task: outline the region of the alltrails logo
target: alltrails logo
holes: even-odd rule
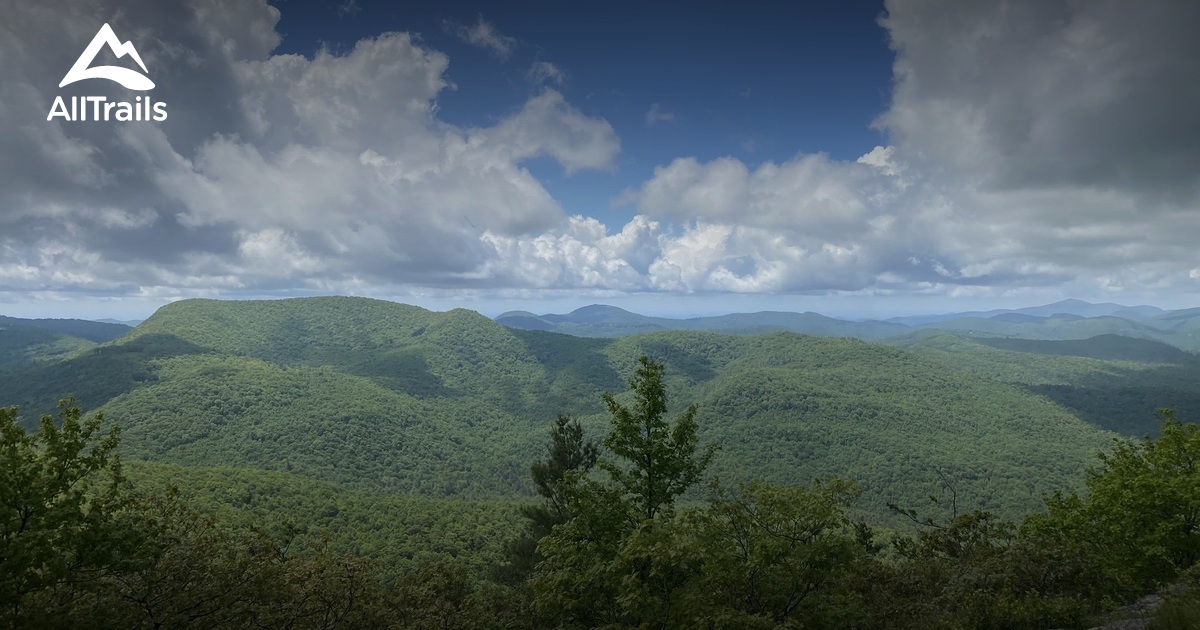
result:
[[[107,22],[101,28],[59,84],[60,88],[78,81],[89,79],[106,79],[117,83],[130,90],[147,91],[155,87],[155,83],[145,75],[128,68],[104,65],[92,67],[92,62],[105,44],[119,58],[129,55],[145,73],[149,71],[131,42],[121,42]],[[48,122],[59,116],[67,121],[163,121],[167,119],[166,103],[154,101],[148,96],[137,96],[133,102],[110,101],[104,96],[71,96],[69,108],[62,96],[57,96],[47,117]]]

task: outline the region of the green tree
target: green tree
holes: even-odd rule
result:
[[[125,535],[110,518],[126,501],[120,459],[115,453],[119,432],[115,426],[102,436],[103,417],[99,414],[84,421],[73,398],[60,402],[57,418],[42,416],[39,431],[29,434],[18,422],[18,408],[0,408],[0,607],[0,618],[16,623],[52,623],[59,587],[69,583],[76,589],[99,584],[102,574],[121,559]],[[28,604],[31,599],[39,600],[36,606]]]
[[[389,627],[389,612],[382,607],[383,594],[370,565],[355,557],[332,553],[324,541],[295,554],[258,531],[239,532],[190,508],[173,488],[161,495],[141,496],[124,477],[117,453],[118,432],[115,426],[103,435],[104,418],[98,414],[85,420],[72,399],[62,401],[57,418],[43,417],[38,431],[30,434],[19,424],[16,408],[0,409],[0,627],[285,627],[290,628]]]
[[[634,625],[670,623],[679,611],[672,603],[678,590],[691,579],[700,562],[686,524],[670,509],[677,497],[699,481],[715,450],[711,446],[698,453],[696,406],[689,407],[671,424],[664,419],[668,409],[663,365],[642,356],[635,377],[629,382],[635,402],[631,408],[619,403],[611,393],[602,397],[612,416],[612,430],[603,443],[620,461],[599,459],[596,464],[608,473],[610,484],[586,477],[580,470],[568,472],[559,485],[575,517],[544,538],[538,548],[544,559],[532,581],[536,608],[567,623],[589,627],[613,624]]]
[[[559,414],[550,432],[551,440],[547,446],[548,458],[531,465],[531,475],[538,493],[544,499],[543,503],[523,506],[521,512],[527,520],[525,532],[506,546],[507,563],[497,570],[496,577],[499,581],[514,584],[525,580],[542,558],[537,552],[537,543],[551,533],[555,526],[568,522],[574,515],[570,502],[569,489],[563,485],[564,477],[571,472],[586,473],[594,466],[598,457],[598,447],[594,442],[585,440],[581,424],[567,415]]]
[[[698,605],[707,597],[731,610],[747,616],[783,623],[798,616],[804,604],[827,587],[832,578],[849,566],[861,548],[856,544],[851,523],[844,513],[858,490],[854,484],[831,477],[807,487],[793,487],[754,482],[743,486],[738,493],[715,497],[703,517],[699,537],[702,542],[704,565],[691,589]]]
[[[664,419],[668,408],[663,365],[642,356],[635,376],[629,383],[637,400],[632,409],[618,402],[612,393],[604,393],[603,400],[612,417],[612,430],[604,441],[604,446],[627,462],[627,466],[602,458],[598,463],[631,500],[640,518],[652,520],[661,509],[672,504],[677,497],[699,481],[715,450],[715,446],[710,445],[698,454],[696,405],[689,406],[675,421],[673,426]]]
[[[551,441],[547,448],[549,456],[547,460],[535,462],[531,467],[531,475],[539,495],[546,499],[545,504],[526,507],[522,512],[531,522],[535,535],[540,533],[539,539],[550,532],[554,525],[564,523],[574,516],[569,504],[568,491],[560,485],[568,471],[578,471],[585,473],[596,464],[599,452],[596,443],[584,439],[582,427],[579,422],[566,415],[559,415],[551,432]]]
[[[1171,579],[1196,564],[1200,556],[1200,428],[1197,424],[1180,422],[1171,410],[1160,410],[1163,420],[1159,439],[1118,440],[1110,453],[1100,455],[1101,465],[1088,471],[1088,496],[1057,494],[1048,501],[1049,514],[1045,517],[1031,518],[1027,528],[1040,534],[1055,533],[1085,545],[1100,558],[1111,579],[1129,593],[1138,593],[1146,588]]]

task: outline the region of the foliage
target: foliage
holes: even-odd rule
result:
[[[0,612],[13,618],[22,618],[28,599],[52,592],[66,582],[96,582],[107,565],[119,561],[119,554],[126,550],[121,531],[110,522],[113,513],[120,510],[125,500],[120,460],[114,454],[119,434],[114,427],[106,437],[100,434],[103,418],[99,415],[82,422],[79,408],[72,399],[61,402],[57,418],[43,416],[38,433],[29,434],[16,422],[17,408],[0,409]]]
[[[1101,465],[1088,470],[1087,495],[1057,493],[1049,499],[1047,515],[1033,518],[1029,524],[1031,531],[1085,542],[1102,561],[1108,580],[1126,594],[1173,579],[1196,563],[1200,555],[1200,427],[1193,423],[1180,423],[1170,410],[1162,410],[1164,420],[1157,440],[1147,437],[1140,441],[1119,440],[1112,452],[1100,455]]]
[[[603,444],[622,460],[599,459],[596,464],[609,476],[606,484],[586,477],[584,470],[571,471],[558,483],[573,514],[571,520],[556,527],[539,543],[538,552],[544,557],[532,579],[540,612],[585,625],[619,622],[637,624],[658,618],[663,624],[674,616],[671,604],[674,590],[692,573],[697,556],[677,547],[679,522],[673,519],[674,499],[697,482],[712,456],[713,447],[697,455],[695,407],[689,407],[672,425],[666,422],[667,400],[663,365],[641,356],[635,376],[628,382],[635,401],[633,411],[607,392],[603,398],[612,415],[612,429]]]
[[[507,563],[498,569],[497,575],[500,581],[513,584],[523,582],[542,558],[537,552],[537,544],[552,532],[554,527],[566,523],[576,515],[570,504],[569,489],[562,483],[568,473],[587,473],[595,464],[599,454],[597,444],[585,440],[582,427],[577,420],[565,415],[559,415],[551,431],[551,443],[547,446],[548,458],[531,465],[531,475],[538,494],[544,499],[543,503],[523,506],[520,511],[527,521],[525,531],[506,545]]]
[[[318,481],[294,473],[223,467],[196,467],[131,461],[126,466],[128,478],[147,495],[162,495],[175,487],[181,500],[199,512],[210,515],[232,531],[248,534],[259,531],[277,540],[290,539],[293,547],[308,547],[319,543],[337,554],[370,556],[375,576],[387,584],[420,566],[446,561],[458,562],[474,575],[481,574],[505,559],[504,541],[523,526],[519,503],[494,501],[478,501],[351,489],[336,483]]]
[[[707,617],[728,619],[746,627],[785,623],[790,620],[825,616],[818,601],[832,581],[865,552],[857,545],[845,512],[857,491],[852,483],[833,478],[804,487],[777,486],[754,481],[734,493],[718,492],[707,510],[695,516],[702,562],[680,604],[692,613],[692,624]]]
[[[535,462],[531,467],[531,475],[539,495],[546,499],[546,505],[522,510],[539,529],[548,533],[552,526],[570,520],[573,514],[567,501],[566,491],[559,486],[566,474],[573,471],[586,472],[597,463],[599,451],[595,443],[585,441],[581,424],[569,416],[559,415],[551,432],[551,442],[547,448],[549,456],[547,460]]]
[[[832,478],[807,488],[793,488],[757,483],[743,487],[739,493],[722,493],[702,509],[686,509],[674,514],[663,512],[631,529],[621,510],[588,501],[579,518],[555,530],[540,546],[547,558],[531,579],[537,608],[557,625],[586,628],[607,624],[623,627],[767,627],[837,615],[821,603],[829,585],[861,556],[844,511],[853,492],[852,485]]]
[[[0,409],[0,511],[0,623],[13,626],[176,627],[202,624],[209,627],[325,627],[351,621],[363,628],[383,619],[362,600],[378,601],[378,586],[365,563],[353,558],[337,557],[318,547],[312,553],[288,555],[287,549],[260,535],[238,535],[183,505],[175,493],[141,497],[125,481],[115,451],[119,435],[115,429],[101,437],[102,416],[81,421],[81,412],[71,399],[62,402],[58,418],[43,417],[39,431],[28,435],[16,422],[16,409]]]
[[[935,471],[952,494],[946,519],[896,507],[917,532],[884,536],[851,514],[860,491],[857,484],[831,477],[802,486],[753,481],[727,489],[713,482],[707,502],[675,502],[704,469],[694,425],[665,423],[667,384],[688,385],[648,359],[639,362],[626,397],[608,396],[615,428],[625,421],[676,448],[663,451],[655,440],[627,440],[602,481],[587,469],[598,455],[581,424],[563,415],[554,423],[546,456],[529,470],[544,503],[526,509],[367,492],[284,472],[136,463],[127,478],[117,452],[117,432],[99,415],[86,418],[70,399],[33,434],[19,426],[16,409],[0,409],[0,507],[4,514],[0,553],[0,626],[360,628],[708,627],[713,628],[1022,628],[1079,627],[1104,610],[1166,585],[1157,627],[1190,627],[1196,618],[1195,581],[1200,564],[1199,428],[1165,411],[1161,437],[1119,441],[1088,474],[1087,495],[1060,493],[1047,500],[1047,510],[1017,523],[971,507],[960,513],[960,489],[952,472]],[[487,566],[501,560],[497,533],[515,531],[523,510],[543,558],[526,581],[486,582]],[[656,504],[623,480],[643,462],[674,462],[678,491]],[[464,545],[387,561],[387,553],[447,543]],[[647,458],[651,451],[677,457]]]
[[[612,394],[604,394],[603,399],[612,417],[612,428],[603,445],[625,461],[624,465],[604,459],[597,461],[631,502],[640,518],[651,520],[662,509],[673,503],[675,498],[697,483],[715,452],[715,445],[710,445],[697,457],[697,438],[696,405],[690,406],[670,425],[663,418],[667,410],[667,396],[663,380],[664,366],[642,356],[636,376],[628,383],[636,398],[636,408],[632,410],[618,402]]]

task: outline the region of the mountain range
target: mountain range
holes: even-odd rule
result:
[[[1112,334],[1164,342],[1186,350],[1200,350],[1200,308],[1169,311],[1151,306],[1126,306],[1110,303],[1096,304],[1070,299],[1051,304],[1033,307],[892,318],[884,320],[842,320],[810,312],[801,313],[773,311],[678,319],[640,315],[613,306],[590,305],[566,314],[535,314],[522,311],[507,312],[495,317],[496,321],[512,328],[555,332],[588,337],[615,337],[664,330],[697,330],[742,335],[755,335],[773,331],[788,331],[823,336],[851,337],[866,340],[896,340],[921,330],[934,329],[959,331],[966,334],[1048,340],[1085,339],[1099,335]]]
[[[1200,412],[1196,355],[1150,339],[1105,335],[1074,342],[992,337],[885,322],[844,322],[810,314],[759,314],[706,319],[709,324],[725,322],[739,336],[694,330],[662,331],[616,338],[592,338],[513,328],[463,308],[441,313],[379,300],[331,297],[265,301],[184,300],[165,306],[134,329],[62,323],[7,323],[0,340],[51,335],[0,362],[0,402],[21,405],[29,422],[69,393],[123,428],[123,451],[129,459],[192,466],[278,471],[367,491],[442,497],[503,498],[529,495],[528,464],[542,454],[549,423],[559,412],[579,416],[592,435],[600,436],[608,425],[599,394],[623,391],[640,354],[666,363],[673,409],[698,404],[703,438],[721,447],[711,471],[730,483],[753,477],[792,483],[834,473],[863,484],[862,511],[886,519],[888,501],[919,502],[938,489],[941,473],[959,479],[958,493],[982,507],[1016,513],[1036,508],[1043,492],[1080,483],[1083,470],[1116,433],[1137,435],[1154,429],[1157,406],[1174,406],[1186,413]],[[783,332],[745,335],[747,321],[766,327],[798,322],[827,325],[828,334],[844,334],[843,324],[909,331],[885,344]],[[653,320],[608,307],[592,307],[547,322],[577,326]],[[65,329],[98,337],[126,333],[103,343],[69,335]]]

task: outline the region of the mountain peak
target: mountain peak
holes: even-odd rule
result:
[[[614,306],[601,304],[592,304],[576,309],[570,313],[573,315],[583,315],[600,313],[631,314],[631,312]]]

